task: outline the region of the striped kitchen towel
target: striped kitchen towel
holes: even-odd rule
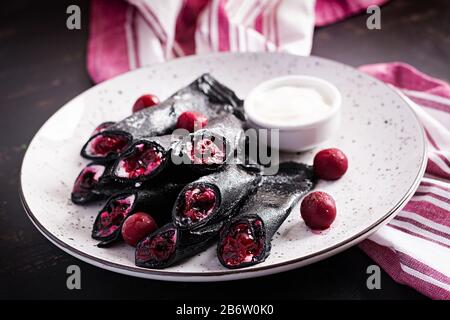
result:
[[[450,299],[450,118],[450,88],[449,84],[425,75],[407,64],[399,63],[364,65],[359,69],[393,86],[407,101],[415,111],[424,127],[428,142],[428,161],[425,175],[413,197],[398,215],[385,226],[358,246],[373,259],[396,281],[410,286],[432,298],[439,299]]]
[[[163,1],[141,0],[92,0],[88,54],[88,69],[93,80],[99,82],[131,69],[177,57],[199,53],[226,51],[282,51],[303,55],[310,55],[314,25],[321,26],[337,21],[363,10],[370,4],[383,4],[386,0],[267,0],[171,0]],[[393,86],[404,96],[418,115],[425,128],[429,144],[427,171],[415,195],[402,211],[387,225],[359,246],[396,281],[410,286],[434,299],[450,299],[450,98],[450,88],[448,84],[430,77],[405,64],[391,63],[363,66],[362,70]]]
[[[91,0],[90,30],[87,59],[89,72],[94,82],[99,82],[132,69],[182,56],[212,52],[231,51],[241,52],[250,51],[283,51],[301,55],[310,55],[314,25],[321,26],[332,23],[359,12],[374,4],[381,5],[388,0],[218,0]]]

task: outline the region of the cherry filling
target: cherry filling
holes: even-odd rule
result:
[[[129,179],[134,179],[143,176],[147,176],[160,166],[164,159],[163,153],[156,147],[152,144],[144,143],[139,144],[135,145],[133,150],[130,155],[127,156],[120,160],[116,166],[115,173],[117,177]]]
[[[221,237],[221,240],[219,246],[219,252],[220,258],[223,264],[228,267],[237,267],[243,264],[246,264],[258,261],[265,250],[265,237],[263,231],[263,225],[261,220],[257,219],[252,219],[248,221],[238,221],[231,225]]]
[[[92,156],[105,157],[112,153],[116,153],[119,154],[125,150],[129,143],[129,138],[125,135],[110,133],[102,133],[94,137],[88,144],[86,149],[88,154]]]
[[[177,233],[175,229],[171,228],[159,232],[149,237],[147,237],[138,244],[136,250],[136,259],[138,262],[145,263],[164,262],[170,259],[174,254],[176,249]]]
[[[86,167],[81,171],[76,180],[73,187],[72,194],[74,198],[80,199],[90,195],[91,191],[97,186],[99,181],[105,170],[105,167],[101,165],[91,165]]]
[[[130,196],[123,197],[123,196],[109,201],[108,205],[100,212],[99,216],[96,221],[93,234],[94,238],[104,238],[110,236],[120,228],[122,223],[128,215],[129,215],[135,200],[135,195],[128,195]]]
[[[215,137],[205,138],[195,140],[187,143],[186,147],[188,156],[192,164],[204,164],[208,165],[217,164],[222,164],[225,159],[224,144],[220,145],[215,142]]]
[[[216,208],[216,200],[217,198],[215,190],[209,187],[201,186],[196,186],[192,188],[187,190],[186,190],[180,199],[177,210],[179,215],[181,215],[181,223],[185,225],[198,222],[203,220],[210,216]]]

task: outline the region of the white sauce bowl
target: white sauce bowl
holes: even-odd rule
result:
[[[268,139],[267,144],[280,149],[280,150],[294,152],[308,150],[322,143],[332,137],[338,131],[340,124],[341,102],[341,96],[339,91],[334,85],[327,81],[316,77],[297,75],[292,75],[272,79],[264,82],[252,89],[244,102],[244,108],[249,126],[258,129],[268,129],[270,135],[270,131],[274,129],[279,129],[279,142],[277,146],[270,143],[271,139]],[[312,121],[307,121],[303,120],[298,123],[291,121],[285,124],[281,124],[279,120],[271,120],[266,117],[262,117],[257,111],[257,98],[266,92],[281,87],[293,87],[308,88],[316,90],[331,108]],[[280,105],[273,105],[274,112],[284,107],[280,101]]]

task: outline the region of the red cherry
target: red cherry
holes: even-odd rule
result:
[[[327,180],[334,180],[338,179],[343,176],[346,172],[348,168],[348,160],[345,154],[341,150],[334,148],[323,150],[317,153],[314,158],[314,171],[317,176],[322,179]]]
[[[158,168],[165,159],[165,157],[157,148],[150,144],[146,144],[142,143],[134,146],[131,152],[126,156],[119,160],[115,167],[115,173],[119,178],[133,179],[148,175]]]
[[[204,115],[198,112],[192,111],[186,111],[181,114],[178,118],[177,123],[177,128],[180,129],[185,129],[189,131],[194,133],[195,129],[199,129],[203,128],[207,125],[208,121],[207,117]]]
[[[319,192],[313,192],[306,196],[302,201],[300,209],[301,215],[307,226],[313,229],[323,230],[329,228],[335,219],[336,215],[336,205],[334,200],[328,193],[317,191]]]
[[[126,219],[122,226],[122,237],[126,243],[132,246],[136,246],[136,244],[146,236],[154,231],[158,228],[156,223],[152,217],[148,214],[143,212],[139,212],[132,215]]]
[[[206,218],[212,213],[216,206],[216,193],[213,189],[206,187],[193,187],[195,188],[186,191],[184,195],[184,206],[182,214],[191,221],[196,222],[202,220]]]
[[[255,220],[250,222],[254,225],[252,226],[248,223],[239,222],[233,225],[228,229],[227,234],[223,236],[220,242],[218,254],[225,265],[229,267],[234,267],[239,266],[244,263],[248,263],[254,261],[259,258],[265,249],[264,244],[264,237],[255,237],[255,234],[261,234],[263,226],[261,220]]]
[[[129,138],[125,136],[112,133],[107,134],[101,134],[97,136],[90,141],[88,146],[89,148],[89,152],[94,155],[102,156],[106,156],[111,153],[121,153],[128,146],[129,142]]]
[[[160,101],[158,97],[152,94],[145,94],[138,98],[134,104],[132,110],[133,113],[137,112],[143,109],[157,105],[161,102]]]

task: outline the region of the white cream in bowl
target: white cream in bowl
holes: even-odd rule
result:
[[[332,84],[320,78],[296,75],[271,79],[260,84],[251,91],[245,101],[244,106],[249,125],[258,129],[279,129],[279,144],[271,146],[287,151],[301,151],[309,149],[327,140],[338,130],[340,123],[341,97],[337,88]]]
[[[289,125],[298,125],[313,122],[321,118],[331,110],[331,105],[318,91],[312,88],[297,86],[283,86],[273,88],[262,92],[254,98],[254,103],[251,105],[253,109],[252,112],[260,118],[270,122],[274,125],[279,124],[280,126]]]

